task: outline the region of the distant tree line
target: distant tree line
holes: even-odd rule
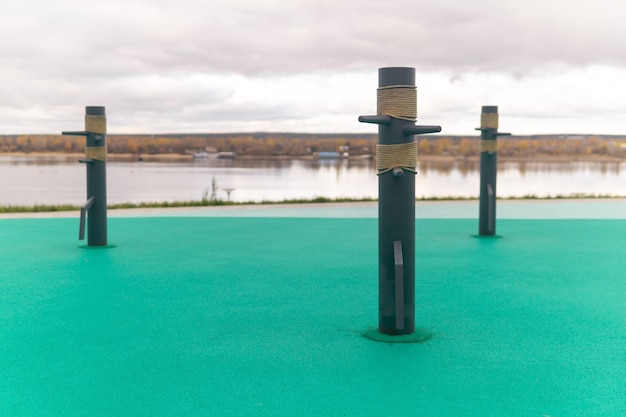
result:
[[[108,152],[114,154],[186,154],[203,151],[233,152],[239,155],[246,155],[272,157],[302,157],[325,151],[347,151],[351,156],[366,155],[374,155],[377,139],[376,135],[353,135],[275,134],[262,134],[152,135],[107,135]],[[500,156],[530,158],[537,156],[570,156],[605,155],[626,158],[626,136],[578,136],[573,138],[550,135],[551,136],[503,137],[498,140]],[[77,136],[47,135],[1,135],[0,140],[0,153],[17,152],[38,152],[79,153],[84,151],[85,139]],[[419,136],[418,141],[418,150],[420,155],[448,155],[458,157],[468,157],[479,156],[479,136]]]
[[[511,157],[532,158],[536,156],[570,156],[607,155],[618,157],[626,157],[626,137],[615,137],[587,136],[571,138],[555,136],[544,136],[524,137],[504,136],[498,139],[498,156]],[[467,157],[478,156],[480,152],[480,141],[473,137],[434,137],[420,140],[418,146],[419,153],[423,155],[453,155],[459,157]]]
[[[276,156],[303,156],[325,151],[336,151],[340,149],[349,149],[350,153],[359,155],[374,154],[376,139],[369,134],[362,137],[353,135],[345,136],[340,135],[319,137],[314,135],[305,135],[305,137],[273,136],[265,134],[256,137],[252,135],[124,135],[107,135],[108,152],[115,154],[185,154],[203,151],[232,152],[241,155]],[[0,135],[0,152],[62,152],[66,153],[83,152],[85,145],[85,139],[77,136],[47,135]]]

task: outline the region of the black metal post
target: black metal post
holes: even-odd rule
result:
[[[496,188],[497,172],[498,136],[509,135],[509,133],[498,133],[498,128],[499,118],[497,106],[483,106],[481,116],[481,127],[476,129],[481,131],[480,150],[480,189],[479,212],[479,236],[493,236],[496,232]]]
[[[81,218],[79,230],[79,239],[84,239],[85,223],[85,217],[87,217],[88,241],[88,246],[107,246],[107,206],[106,183],[106,158],[107,154],[106,139],[106,123],[105,106],[86,106],[85,131],[71,132],[61,132],[65,135],[73,135],[86,136],[86,147],[85,158],[79,161],[86,164],[87,184],[87,201],[81,208]]]
[[[415,69],[402,67],[379,68],[378,111],[376,116],[359,116],[359,122],[379,124],[379,146],[377,146],[377,164],[379,179],[379,332],[388,335],[405,335],[415,332],[415,169],[417,161],[417,144],[413,135],[440,132],[441,126],[415,126],[416,115]],[[385,106],[400,107],[405,99],[414,100],[408,107],[408,117],[386,110]],[[381,90],[392,90],[397,88],[403,92],[398,96],[381,96]]]

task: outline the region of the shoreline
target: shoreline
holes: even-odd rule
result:
[[[613,163],[626,162],[625,158],[606,155],[537,155],[530,157],[507,157],[498,155],[498,161],[505,162],[532,163],[533,162],[556,163],[590,162]],[[155,162],[177,162],[186,161],[190,162],[195,160],[192,154],[122,154],[110,153],[106,156],[110,162],[130,162],[134,161]],[[9,152],[0,153],[0,157],[19,158],[27,158],[61,160],[79,159],[84,157],[83,153],[34,152],[33,152]],[[466,162],[476,163],[480,161],[480,156],[462,156],[458,157],[451,155],[418,155],[418,162],[439,162],[443,163]],[[268,156],[240,155],[236,159],[281,160],[313,160],[313,156]],[[359,155],[347,158],[348,161],[373,160],[373,156],[365,155]],[[337,159],[340,161],[345,159]]]
[[[316,200],[292,200],[253,202],[226,202],[219,200],[214,202],[192,201],[178,201],[159,203],[154,202],[113,204],[108,206],[107,210],[112,213],[182,212],[187,211],[225,211],[253,209],[263,210],[304,208],[371,207],[378,205],[378,199],[330,199]],[[38,216],[45,217],[61,217],[70,216],[80,210],[79,206],[65,204],[23,206],[17,205],[0,205],[0,219],[5,218]],[[608,201],[626,203],[626,196],[622,195],[561,195],[555,196],[537,197],[533,196],[498,198],[497,201],[504,204],[563,203],[575,201],[580,202],[589,202]],[[416,199],[415,203],[422,206],[439,205],[460,205],[479,202],[479,197],[460,198],[449,197],[445,198],[436,198]]]
[[[300,203],[243,204],[202,206],[158,207],[139,207],[110,209],[109,217],[193,216],[231,216],[238,217],[255,216],[268,217],[279,216],[296,217],[309,216],[318,209],[322,216],[332,217],[341,211],[345,212],[339,217],[354,217],[348,213],[353,213],[355,217],[376,217],[378,203],[374,201],[354,201],[352,202]],[[621,219],[626,218],[624,210],[626,203],[626,197],[599,198],[580,197],[575,198],[529,199],[498,199],[501,210],[499,219],[514,218],[548,218],[552,219],[571,218]],[[466,199],[464,200],[416,200],[416,206],[423,210],[418,214],[418,218],[475,218],[478,213],[473,211],[477,207],[478,199]],[[70,210],[56,211],[38,211],[0,212],[0,220],[35,218],[79,218],[79,208]]]

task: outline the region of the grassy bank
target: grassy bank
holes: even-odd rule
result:
[[[338,203],[373,202],[378,200],[371,198],[335,198],[317,197],[312,199],[289,199],[277,201],[270,200],[234,202],[219,199],[215,200],[204,199],[200,200],[157,202],[127,203],[113,204],[108,206],[109,210],[122,209],[149,208],[203,207],[224,206],[294,204],[315,204]],[[45,204],[37,204],[33,205],[0,205],[0,213],[58,212],[75,211],[81,210],[79,206],[68,204],[51,205]],[[532,194],[516,197],[499,198],[498,200],[551,200],[574,199],[605,199],[626,198],[626,196],[622,196],[599,194],[578,194],[547,196],[539,196]],[[479,200],[475,197],[437,197],[419,198],[415,201],[466,201]]]
[[[322,197],[317,197],[312,199],[289,199],[278,201],[265,200],[263,201],[251,201],[235,202],[218,199],[214,200],[206,199],[201,200],[173,201],[158,202],[124,203],[108,205],[108,209],[112,210],[119,209],[150,208],[200,207],[223,206],[248,205],[287,204],[313,204],[358,202],[377,201],[374,199],[369,199],[365,198],[361,199],[343,198],[334,199]],[[0,206],[0,213],[43,212],[56,212],[80,210],[80,206],[68,204],[53,205],[41,204],[33,205],[4,205]]]

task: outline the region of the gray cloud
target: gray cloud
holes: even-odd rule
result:
[[[231,0],[222,2],[199,0],[109,0],[105,2],[25,0],[4,5],[0,18],[0,131],[56,130],[76,108],[89,104],[107,104],[123,130],[206,130],[207,123],[218,129],[263,129],[282,119],[283,125],[322,130],[320,123],[337,122],[338,129],[350,130],[355,115],[373,108],[374,73],[378,67],[400,65],[417,67],[420,80],[427,79],[439,92],[426,98],[428,105],[444,114],[474,113],[486,99],[505,103],[510,99],[475,90],[490,85],[480,74],[500,74],[504,79],[495,93],[508,89],[530,108],[509,101],[519,114],[532,114],[533,99],[575,114],[572,98],[547,102],[547,95],[572,94],[573,81],[561,88],[544,88],[542,83],[555,83],[563,74],[592,66],[626,68],[626,44],[620,41],[618,32],[626,6],[621,0],[572,1],[560,0],[489,0],[477,1],[441,0],[357,0]],[[326,87],[332,74],[347,74],[347,78]],[[587,91],[583,94],[587,103],[600,99]],[[353,86],[350,77],[369,84]],[[243,90],[256,88],[256,96]],[[312,77],[297,78],[304,73]]]
[[[0,47],[4,58],[19,66],[40,65],[43,72],[55,74],[77,73],[107,76],[149,71],[209,71],[244,74],[306,72],[320,70],[354,70],[395,64],[408,64],[427,70],[483,71],[488,70],[520,72],[555,62],[577,65],[600,63],[623,65],[626,61],[626,45],[619,41],[620,15],[626,6],[611,0],[584,1],[502,0],[485,0],[480,2],[395,0],[384,2],[368,0],[354,1],[303,0],[288,2],[235,0],[226,2],[141,0],[107,1],[98,7],[72,0],[53,2],[28,0],[1,16],[3,41]]]

